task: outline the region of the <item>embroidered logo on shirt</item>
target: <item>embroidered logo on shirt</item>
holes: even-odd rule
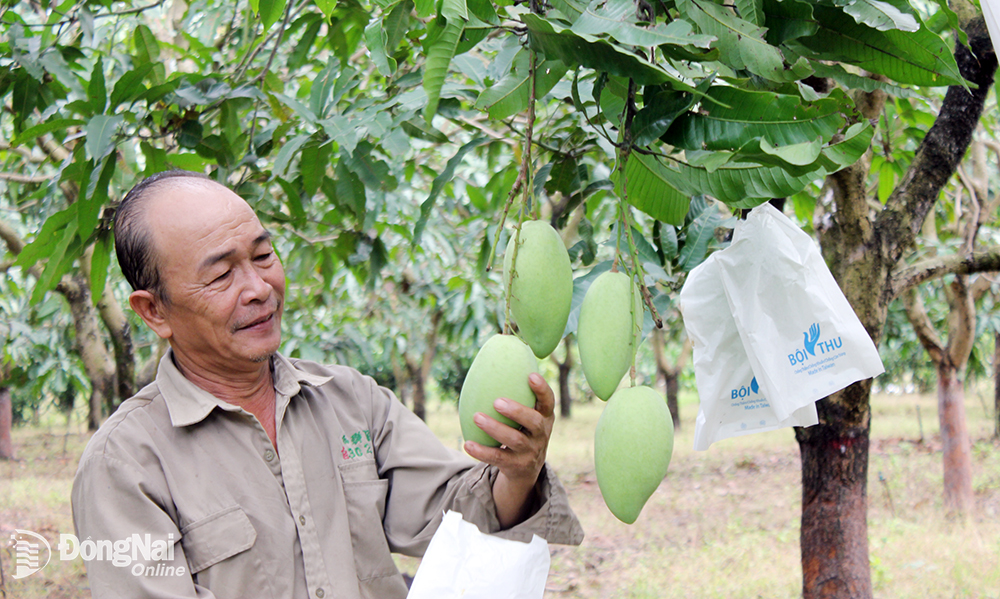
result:
[[[343,444],[342,451],[342,456],[344,460],[349,460],[359,458],[368,455],[373,455],[373,451],[371,443],[371,432],[368,430],[361,430],[352,434],[349,439],[347,435],[342,435],[342,440]]]

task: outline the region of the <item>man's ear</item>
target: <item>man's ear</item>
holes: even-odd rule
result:
[[[169,339],[172,335],[172,331],[170,326],[164,317],[164,310],[163,302],[147,290],[139,290],[133,292],[129,297],[129,303],[134,312],[140,316],[143,320],[160,338]]]

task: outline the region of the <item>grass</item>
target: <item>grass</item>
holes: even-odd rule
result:
[[[603,402],[575,404],[572,419],[557,419],[548,457],[570,493],[571,502],[588,535],[580,547],[552,546],[552,564],[546,592],[547,599],[602,598],[795,598],[801,595],[801,567],[799,562],[800,466],[798,449],[791,429],[724,440],[705,452],[692,451],[696,397],[684,394],[681,408],[684,419],[676,440],[670,472],[633,526],[616,521],[602,502],[593,472],[593,433]],[[933,598],[1000,599],[1000,443],[992,439],[991,412],[974,390],[966,400],[969,427],[973,440],[975,510],[967,524],[950,521],[942,515],[941,460],[935,397],[918,395],[874,396],[869,481],[869,541],[875,597],[882,599]],[[73,532],[68,498],[76,463],[88,435],[56,425],[15,430],[15,445],[21,461],[0,463],[0,533],[6,539],[14,527],[41,532],[52,543],[60,532]],[[82,562],[52,562],[40,573],[21,580],[11,580],[11,553],[2,550],[8,597],[89,597]],[[454,404],[437,404],[428,413],[428,423],[443,442],[457,448],[462,442]],[[420,560],[399,558],[402,570],[414,573]]]

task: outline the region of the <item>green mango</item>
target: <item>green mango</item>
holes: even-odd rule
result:
[[[460,393],[459,406],[459,417],[463,436],[466,441],[475,441],[486,446],[496,447],[501,445],[476,425],[473,420],[475,413],[480,412],[517,429],[520,425],[496,412],[493,404],[496,399],[503,397],[529,407],[534,407],[536,398],[528,383],[529,373],[538,372],[536,359],[530,348],[514,336],[497,334],[490,338],[478,352],[467,374]]]
[[[511,236],[504,255],[504,286],[505,296],[510,286],[510,311],[522,337],[539,359],[545,358],[554,350],[563,337],[571,307],[573,287],[572,271],[567,251],[558,233],[546,221],[529,221],[522,223],[520,233]],[[516,239],[519,245],[516,255],[516,269],[511,269]]]
[[[609,271],[600,275],[590,286],[581,305],[577,333],[577,339],[581,362],[586,379],[591,388],[600,399],[606,400],[616,391],[623,377],[630,369],[641,337],[643,304],[639,291],[625,273]]]
[[[664,397],[650,387],[638,386],[619,390],[610,397],[596,427],[594,449],[596,478],[603,498],[610,511],[620,520],[628,524],[634,523],[645,504],[666,475],[672,455],[674,436],[673,422]]]

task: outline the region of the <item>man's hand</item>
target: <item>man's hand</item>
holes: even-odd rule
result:
[[[554,395],[546,381],[538,374],[530,374],[528,383],[537,398],[534,409],[500,397],[494,403],[495,410],[522,426],[520,431],[481,413],[475,413],[474,421],[482,430],[501,443],[501,448],[492,448],[468,440],[464,446],[467,453],[474,458],[497,467],[500,471],[492,489],[500,524],[505,529],[515,525],[527,518],[531,507],[532,492],[545,461],[547,448],[554,421]]]

